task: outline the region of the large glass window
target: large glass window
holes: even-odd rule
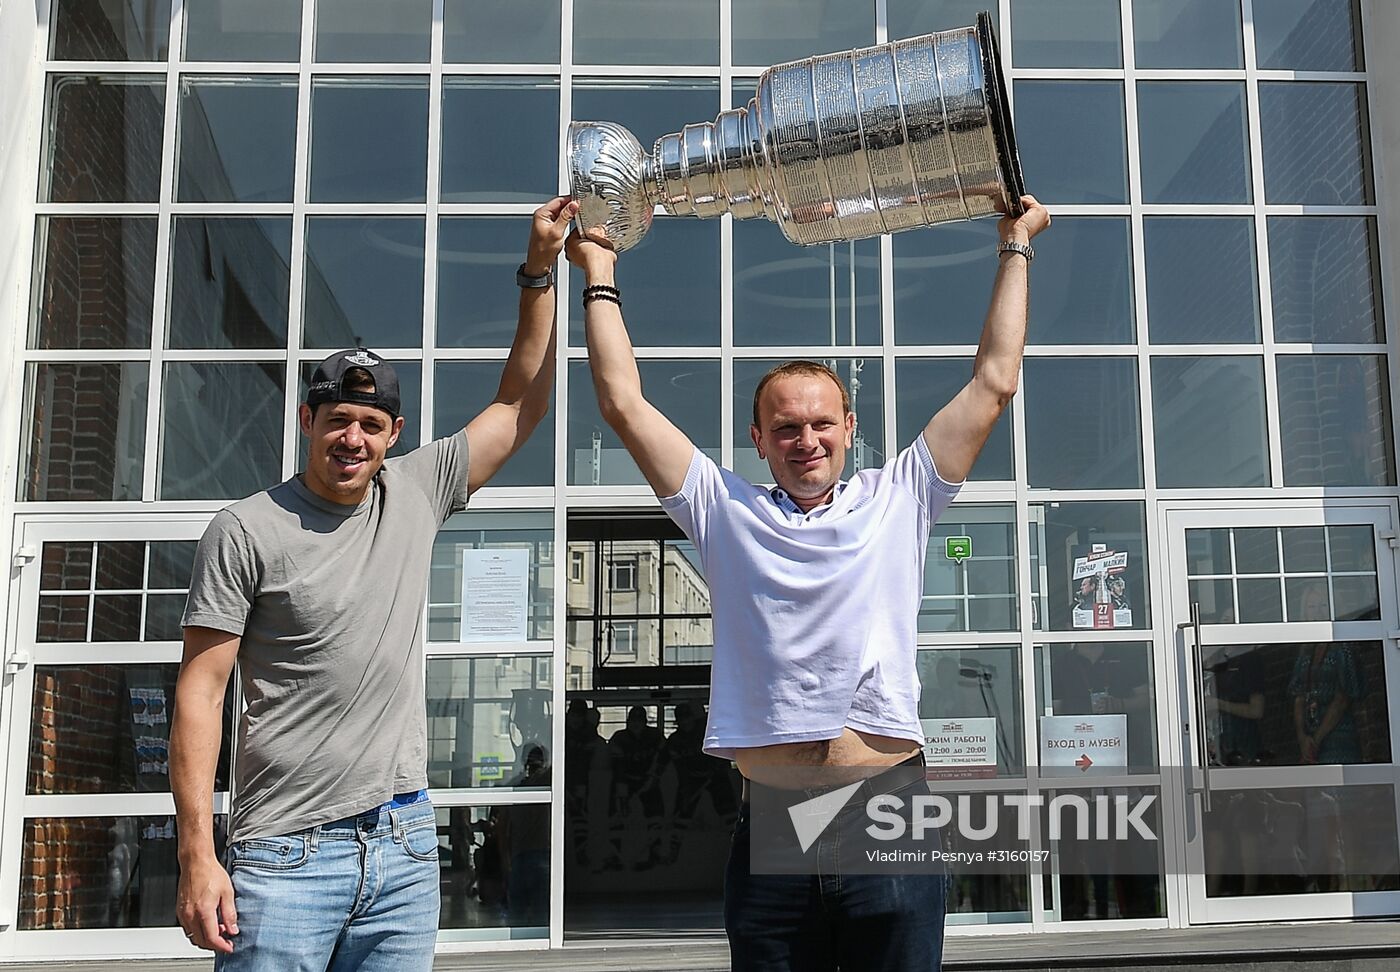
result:
[[[552,195],[558,179],[558,138],[559,82],[555,77],[453,77],[444,80],[442,100],[441,198],[445,202],[473,202],[540,201]]]
[[[430,657],[427,663],[428,778],[431,787],[446,789],[496,787],[519,789],[549,789],[552,741],[552,663],[548,655],[507,655],[471,657]]]
[[[1091,773],[1106,774],[1151,773],[1157,769],[1156,706],[1151,642],[1090,641],[1036,646],[1036,678],[1041,744],[1065,733],[1061,716],[1094,717],[1104,720],[1103,734],[1117,734],[1123,741],[1123,761],[1116,766],[1101,758],[1096,766],[1040,766],[1042,776],[1070,776],[1081,779]]]
[[[947,223],[933,231],[900,233],[892,237],[896,343],[903,345],[976,345],[979,340],[997,270],[996,246],[998,239],[995,225],[989,220]]]
[[[440,219],[438,236],[437,311],[436,343],[440,347],[509,348],[517,328],[520,293],[513,280],[513,270],[524,257],[530,230],[530,220],[519,217],[447,217]]]
[[[46,201],[100,203],[133,202],[157,202],[159,190],[164,107],[164,79],[153,75],[51,75],[49,86],[43,197]]]
[[[1202,69],[1243,67],[1241,8],[1236,0],[1132,0],[1136,68],[1142,69]]]
[[[291,219],[284,217],[176,217],[171,245],[171,292],[166,343],[173,348],[285,348],[289,308]]]
[[[892,39],[911,37],[927,33],[968,27],[974,25],[980,12],[990,9],[994,25],[999,25],[999,4],[989,4],[984,0],[887,0],[888,36]]]
[[[443,56],[446,63],[555,63],[560,59],[561,0],[443,0]]]
[[[1143,202],[1148,203],[1233,204],[1251,201],[1249,156],[1243,84],[1232,82],[1151,82],[1138,84],[1138,108]]]
[[[733,227],[733,265],[734,337],[736,345],[791,345],[804,346],[879,345],[881,341],[878,238],[798,248],[787,242],[773,224],[741,221]]]
[[[1281,355],[1277,360],[1279,407],[1285,485],[1313,485],[1381,486],[1395,483],[1392,431],[1386,363],[1383,357],[1366,355]]]
[[[464,576],[469,560],[494,552],[507,553],[524,560],[526,601],[525,634],[516,643],[547,641],[553,636],[555,544],[551,511],[516,512],[460,513],[450,518],[434,539],[429,579],[428,612],[428,642],[433,645],[480,640],[470,625],[463,630],[463,610],[480,610],[473,604],[464,605]],[[548,679],[548,671],[537,671],[535,677]]]
[[[679,132],[685,124],[712,121],[720,110],[719,86],[716,81],[687,78],[581,78],[574,83],[572,116],[576,119],[613,121],[626,126],[649,153],[656,139],[668,133]],[[691,6],[700,7],[709,5],[686,0]],[[744,98],[744,104],[752,94],[751,86]],[[579,11],[576,6],[575,23],[577,28]]]
[[[428,62],[432,0],[316,0],[315,37],[315,58],[324,62]]]
[[[821,0],[732,0],[733,64],[765,66],[819,54],[872,45],[874,41],[874,11],[870,5],[857,3],[833,3]]]
[[[1015,83],[1016,131],[1020,157],[1028,186],[1033,186],[1041,203],[1126,203],[1128,199],[1125,113],[1122,83],[1115,81],[1057,81],[1023,80]]]
[[[199,0],[183,7],[185,34],[185,58],[192,61],[263,61],[296,62],[300,56],[301,0]]]
[[[932,417],[958,394],[972,377],[973,359],[969,358],[901,358],[896,360],[895,371],[896,406],[896,448],[905,448],[919,435]],[[1012,420],[1008,409],[996,422],[969,475],[969,480],[1013,480]]]
[[[1122,65],[1119,0],[1061,0],[1057,3],[1046,3],[1041,0],[1012,0],[1011,10],[1013,27],[1012,59],[1017,67],[1051,68],[1116,68]]]
[[[1259,343],[1261,333],[1258,274],[1253,220],[1248,217],[1181,217],[1145,217],[1143,227],[1146,262],[1149,335],[1153,344]]]
[[[164,377],[159,488],[160,499],[233,499],[247,496],[281,481],[285,370],[279,363],[178,362],[167,364]]]
[[[311,113],[311,159],[309,197],[314,202],[423,202],[426,190],[428,90],[426,79],[408,78],[374,78],[318,79],[313,83]]]
[[[989,766],[946,767],[949,776],[955,768],[974,778],[1025,776],[1022,676],[1017,646],[981,646],[919,650],[917,662],[921,692],[918,710],[927,736],[943,731],[958,732],[943,727],[950,721],[962,723],[962,729],[991,737],[995,763]],[[938,764],[937,754],[932,754],[929,776],[938,777],[945,768]]]
[[[20,497],[31,501],[75,501],[140,500],[145,454],[148,364],[140,362],[53,363],[32,363],[27,368],[26,399],[31,405]]]
[[[1360,34],[1360,13],[1358,0],[1272,0],[1258,4],[1254,14],[1255,45],[1259,68],[1269,70],[1322,71],[1354,71],[1362,69],[1363,49]]]
[[[434,410],[432,436],[438,438],[451,434],[468,423],[490,404],[496,394],[505,363],[504,359],[485,361],[439,361],[436,366],[433,406]],[[493,487],[516,486],[552,486],[554,481],[554,416],[551,402],[551,410],[521,447],[488,482]]]
[[[1030,546],[1034,628],[1054,630],[1150,629],[1151,625],[1146,548],[1146,524],[1143,503],[1123,501],[1087,502],[1073,501],[1030,505]]]
[[[1086,344],[1131,343],[1135,336],[1129,228],[1126,218],[1066,217],[1056,221],[1054,231],[1036,240],[1037,263],[1028,340],[1036,344]],[[989,304],[990,288],[982,296]]]
[[[1255,357],[1153,357],[1152,362],[1152,390],[1157,484],[1162,487],[1266,486],[1270,483],[1262,358]]]
[[[1260,118],[1266,197],[1270,204],[1335,205],[1370,205],[1374,202],[1365,90],[1359,83],[1295,82],[1261,82],[1259,86]]]
[[[371,347],[419,347],[423,336],[424,221],[419,217],[310,217],[306,222],[303,347],[340,348],[364,345]]]
[[[292,200],[297,96],[296,79],[272,76],[255,78],[185,78],[181,79],[177,200],[183,202],[288,202]]]
[[[153,217],[80,217],[39,217],[36,232],[35,307],[29,342],[31,348],[138,348],[149,347],[153,313],[157,225]]]
[[[1282,342],[1319,343],[1374,343],[1383,340],[1377,231],[1375,219],[1367,217],[1275,217],[1268,218],[1269,250],[1275,340]]]
[[[975,506],[958,503],[949,508],[932,527],[926,555],[923,594],[919,617],[919,631],[1016,631],[1019,617],[1014,508],[1008,505]],[[968,538],[972,550],[969,557],[948,556],[963,552],[957,544],[950,548],[948,538]]]
[[[718,360],[686,360],[642,359],[638,364],[646,398],[689,437],[694,445],[718,463],[720,459],[720,366]],[[570,361],[568,384],[568,406],[567,481],[572,485],[645,484],[645,479],[615,433],[603,422],[598,409],[588,361]]]
[[[574,40],[574,62],[580,64],[638,64],[716,65],[719,53],[719,4],[705,0],[649,0],[644,4],[621,0],[575,0],[573,10]]]
[[[1136,361],[1130,358],[1085,357],[1077,358],[1030,358],[1025,361],[1022,393],[1025,397],[1026,433],[1029,484],[1036,488],[1110,488],[1139,487],[1143,485],[1141,435]]]
[[[128,0],[119,4],[100,0],[57,0],[53,5],[53,27],[50,35],[51,57],[56,60],[101,61],[162,61],[166,58],[169,30],[169,0]]]

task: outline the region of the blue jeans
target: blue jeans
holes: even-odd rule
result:
[[[215,972],[412,972],[431,969],[438,922],[440,892],[436,817],[430,801],[396,809],[379,809],[284,836],[237,841],[228,847],[227,867],[234,887],[239,933],[233,940],[233,954],[216,956]]]
[[[753,805],[747,800],[740,810],[725,876],[724,911],[733,972],[940,972],[944,923],[950,876],[939,869],[918,873],[863,873],[860,831],[869,823],[858,798],[837,816],[804,856],[812,873],[755,873],[751,870]],[[770,847],[772,833],[766,826],[758,838]],[[927,851],[940,845],[935,841],[918,845]]]

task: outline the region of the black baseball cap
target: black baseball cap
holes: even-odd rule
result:
[[[375,407],[386,412],[394,419],[402,413],[398,379],[392,365],[367,349],[361,348],[337,351],[320,363],[313,373],[306,398],[306,404],[313,407],[327,403],[350,403]],[[361,369],[370,375],[374,383],[374,392],[356,391],[345,386],[346,375],[353,369]]]

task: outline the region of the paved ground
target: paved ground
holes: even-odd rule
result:
[[[947,944],[944,967],[951,972],[1075,972],[1082,970],[1130,969],[1134,972],[1186,972],[1195,968],[1236,972],[1392,972],[1400,971],[1400,921],[1368,921],[1212,927],[1113,934],[1083,932],[953,938]],[[705,941],[660,945],[627,945],[602,948],[573,946],[551,952],[478,953],[439,956],[434,972],[542,972],[561,969],[570,972],[728,972],[727,952],[721,941]],[[4,972],[200,972],[213,966],[211,961],[106,960],[85,962],[0,965]]]

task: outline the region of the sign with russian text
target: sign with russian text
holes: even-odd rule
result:
[[[995,778],[997,769],[996,732],[996,719],[985,717],[960,719],[921,719],[925,739],[924,753],[930,779],[950,779]]]
[[[462,551],[462,617],[459,641],[463,643],[524,642],[527,638],[530,550],[522,548],[467,548]]]
[[[1095,767],[1105,768],[1122,768],[1127,766],[1127,716],[1123,714],[1088,715],[1042,716],[1040,720],[1041,753],[1040,760],[1042,767],[1072,768],[1084,773]]]

